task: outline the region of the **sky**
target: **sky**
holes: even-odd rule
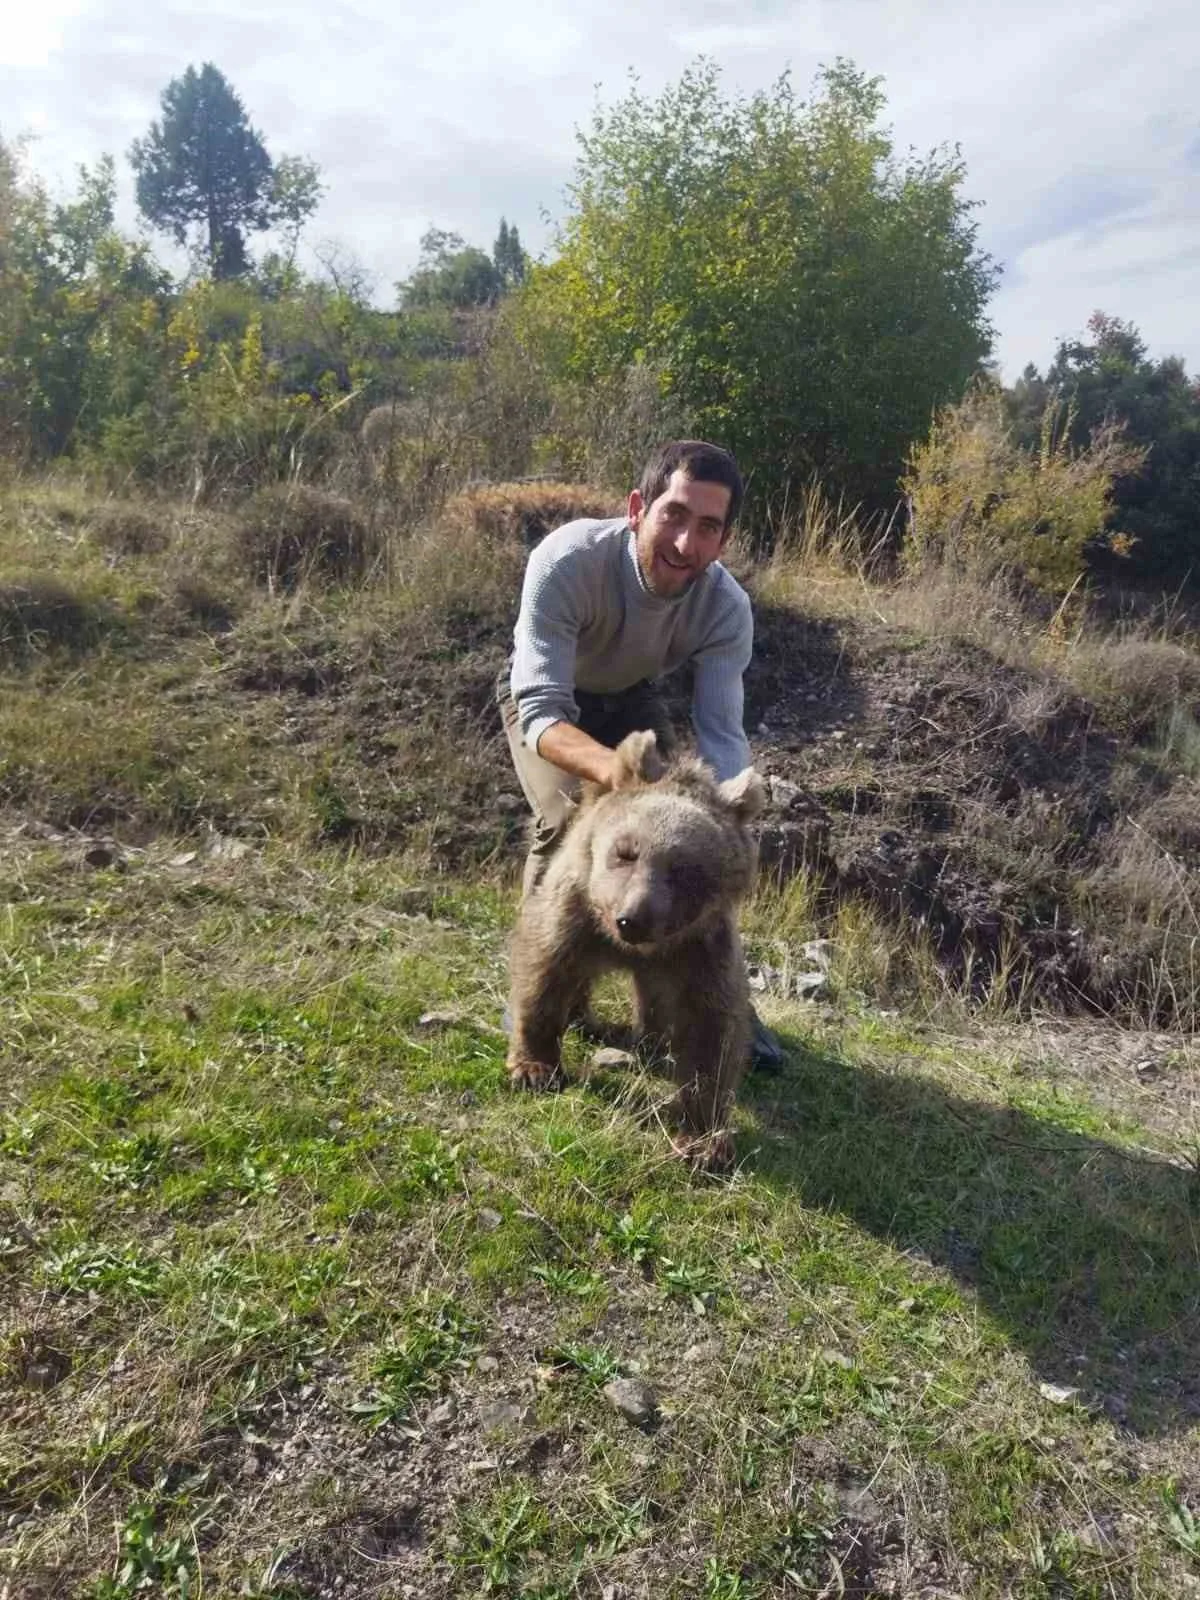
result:
[[[233,84],[273,156],[299,153],[320,164],[328,193],[307,235],[312,248],[341,266],[366,269],[378,304],[394,305],[394,283],[415,267],[422,233],[437,225],[489,249],[504,214],[534,256],[548,248],[575,160],[575,129],[588,126],[593,106],[621,99],[633,70],[647,94],[674,82],[699,54],[717,61],[727,95],[766,90],[786,68],[798,90],[807,92],[820,65],[842,55],[883,82],[896,149],[960,146],[983,245],[1004,268],[990,311],[1003,375],[1011,382],[1029,360],[1045,368],[1059,339],[1079,335],[1096,308],[1138,324],[1152,356],[1179,354],[1200,374],[1200,11],[1195,0],[1002,0],[664,0],[653,12],[638,0],[290,0],[159,0],[5,0],[0,37],[0,137],[32,136],[28,164],[64,194],[78,165],[110,152],[118,159],[123,225],[136,222],[126,152],[158,114],[162,88],[189,65],[213,61]]]

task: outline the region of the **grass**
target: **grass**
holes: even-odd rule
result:
[[[953,1037],[895,1018],[782,1011],[790,1061],[782,1080],[751,1084],[739,1122],[744,1166],[730,1183],[696,1182],[666,1158],[650,1081],[588,1082],[549,1099],[513,1101],[503,1082],[498,1013],[509,890],[414,880],[411,867],[278,844],[216,861],[161,840],[121,871],[81,871],[60,843],[15,845],[3,940],[3,1414],[0,1479],[6,1569],[22,1594],[317,1594],[339,1573],[354,1594],[405,1580],[427,1595],[584,1595],[616,1583],[635,1594],[694,1596],[919,1592],[918,1584],[981,1595],[1180,1595],[1194,1578],[1197,1214],[1178,1150],[1126,1118],[990,1056],[967,1068]],[[599,1391],[616,1374],[640,1375],[656,1389],[661,1421],[644,1434],[624,1423]],[[419,1017],[453,1001],[467,1020],[430,1031]],[[382,915],[423,895],[428,912]]]
[[[505,1085],[500,1017],[521,806],[508,807],[491,695],[515,592],[520,495],[445,527],[387,528],[370,583],[267,593],[240,571],[232,520],[27,485],[5,501],[0,598],[20,624],[0,655],[0,1549],[0,1593],[17,1596],[422,1594],[717,1599],[790,1595],[1154,1598],[1200,1593],[1199,1199],[1190,1040],[1073,1025],[1048,1052],[1016,941],[965,974],[862,890],[832,896],[828,860],[764,883],[743,917],[749,955],[776,975],[759,1003],[788,1046],[783,1076],[747,1082],[738,1113],[739,1169],[730,1180],[699,1181],[669,1158],[659,1115],[669,1087],[649,1070],[587,1072],[584,1041],[567,1041],[572,1085],[560,1096],[515,1099]],[[902,806],[950,818],[949,876],[969,851],[997,877],[1015,866],[1049,919],[1086,910],[1124,959],[1147,941],[1132,1016],[1187,1015],[1195,980],[1193,643],[1182,635],[1110,658],[1104,694],[1141,743],[1112,748],[1111,817],[1089,842],[1057,779],[1108,739],[1103,729],[1077,751],[1069,725],[1104,639],[1040,628],[1002,591],[935,574],[926,587],[870,577],[850,519],[812,502],[788,549],[751,574],[761,593],[764,716],[779,725],[801,680],[819,686],[801,734],[827,814],[866,861]],[[1055,767],[1008,802],[987,788],[998,741]],[[828,999],[805,1007],[785,998],[817,932],[831,939]],[[631,1426],[603,1394],[615,1376],[648,1382],[659,1404],[653,1423]],[[854,726],[876,672],[891,710],[886,758]],[[837,745],[816,746],[837,693]]]

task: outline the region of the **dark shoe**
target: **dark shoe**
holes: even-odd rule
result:
[[[775,1036],[752,1009],[752,1033],[749,1070],[767,1075],[778,1075],[783,1069],[785,1058],[783,1050]]]

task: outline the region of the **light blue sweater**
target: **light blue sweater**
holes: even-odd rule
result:
[[[532,552],[526,569],[515,639],[511,684],[525,743],[534,749],[545,730],[558,721],[579,722],[574,689],[601,694],[622,691],[645,679],[654,679],[690,661],[694,664],[692,719],[699,753],[723,781],[751,764],[743,723],[743,674],[751,659],[753,636],[751,606],[745,591],[719,562],[712,564],[681,597],[666,600],[649,592],[641,576],[633,531],[625,518],[574,521],[549,534]]]

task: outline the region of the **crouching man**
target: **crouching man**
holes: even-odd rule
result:
[[[568,821],[582,780],[611,788],[617,775],[616,747],[633,731],[653,730],[661,752],[670,753],[672,729],[655,681],[690,662],[693,668],[692,721],[698,752],[720,781],[731,779],[752,763],[743,723],[743,677],[754,647],[750,598],[719,560],[729,541],[743,498],[743,482],[732,454],[713,444],[685,439],[661,447],[629,497],[626,516],[574,521],[549,534],[531,554],[525,574],[511,667],[497,686],[504,724],[517,776],[534,815],[534,838],[524,871],[524,894],[535,889]],[[755,1017],[750,1064],[776,1071],[782,1059],[778,1043]]]

